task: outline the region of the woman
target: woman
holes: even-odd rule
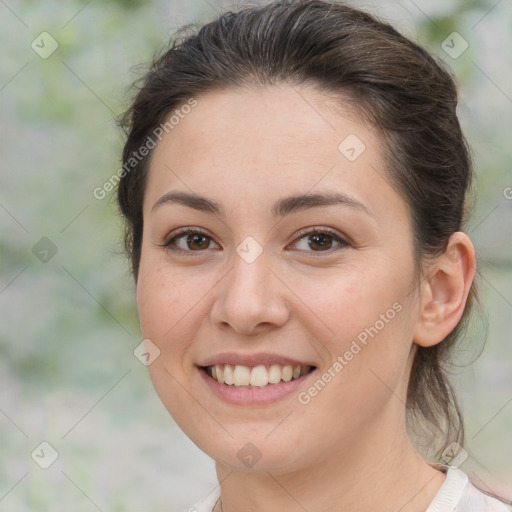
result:
[[[506,511],[504,504],[478,490],[454,464],[464,442],[461,415],[443,365],[464,329],[474,297],[475,250],[463,228],[466,215],[465,198],[473,177],[470,155],[456,115],[457,91],[451,76],[429,53],[370,15],[343,4],[314,0],[276,2],[229,13],[180,39],[153,65],[124,120],[128,132],[118,193],[120,209],[127,222],[127,246],[137,287],[137,302],[142,333],[151,358],[150,375],[163,404],[190,439],[215,460],[220,489],[190,510],[219,511],[363,511],[384,510],[408,512],[452,510]]]

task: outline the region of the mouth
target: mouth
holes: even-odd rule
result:
[[[213,365],[205,366],[199,368],[210,378],[220,384],[237,388],[252,388],[256,389],[279,385],[298,380],[314,371],[317,368],[313,366],[297,365],[285,365],[277,364],[250,366],[226,364],[217,364]]]
[[[309,361],[293,359],[285,355],[266,353],[250,354],[239,352],[226,352],[202,361],[196,368],[201,379],[206,386],[204,389],[207,394],[211,393],[225,403],[240,406],[265,406],[292,397],[311,381],[318,372],[318,368]]]

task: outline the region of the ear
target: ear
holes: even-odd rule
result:
[[[455,232],[450,238],[445,252],[430,265],[420,287],[420,310],[414,332],[413,340],[417,345],[427,347],[441,342],[455,327],[462,316],[476,269],[476,260],[474,247],[469,237],[464,232]]]

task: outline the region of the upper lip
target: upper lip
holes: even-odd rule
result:
[[[210,357],[206,359],[200,364],[198,366],[204,367],[223,364],[247,366],[252,367],[260,365],[270,365],[272,364],[298,366],[316,366],[309,362],[301,361],[285,356],[277,354],[266,353],[248,354],[244,354],[233,352],[225,352]]]

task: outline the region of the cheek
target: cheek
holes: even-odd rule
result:
[[[137,287],[137,304],[140,323],[143,336],[154,340],[158,344],[162,345],[161,350],[168,349],[163,343],[165,339],[167,344],[174,344],[183,339],[187,326],[197,320],[198,313],[201,308],[201,301],[207,298],[208,290],[212,288],[206,276],[197,272],[173,271],[162,265],[153,264],[149,261],[141,264],[141,272]]]
[[[167,281],[162,273],[160,268],[157,267],[149,271],[143,272],[137,284],[137,305],[140,324],[142,333],[144,337],[157,340],[169,329],[172,327],[172,317],[181,312],[180,310],[184,308],[184,304],[179,301],[172,288],[167,285]]]
[[[346,411],[374,411],[391,396],[392,392],[403,384],[408,375],[404,374],[412,342],[412,311],[407,296],[410,291],[406,261],[402,267],[396,262],[392,265],[368,265],[364,271],[335,273],[320,286],[312,286],[313,281],[308,277],[296,282],[297,296],[307,297],[307,305],[314,314],[302,316],[303,321],[312,320],[303,326],[312,332],[319,323],[327,327],[317,339],[322,348],[326,350],[332,365],[338,362],[324,378],[330,382],[325,387],[330,388],[319,401],[318,410],[334,411],[329,401],[333,400],[341,406],[334,414],[344,415]],[[317,400],[316,390],[312,390],[313,398]]]
[[[302,321],[311,320],[310,331],[319,323],[323,325],[322,343],[330,348],[333,355],[346,347],[346,343],[359,337],[362,342],[376,331],[384,333],[392,330],[389,326],[397,327],[397,319],[400,315],[397,310],[402,308],[406,295],[409,290],[405,274],[398,275],[398,272],[391,267],[374,262],[363,269],[331,269],[322,276],[302,275],[298,273],[294,276],[294,292],[304,303],[311,313],[300,316]],[[395,262],[394,269],[398,268]]]

